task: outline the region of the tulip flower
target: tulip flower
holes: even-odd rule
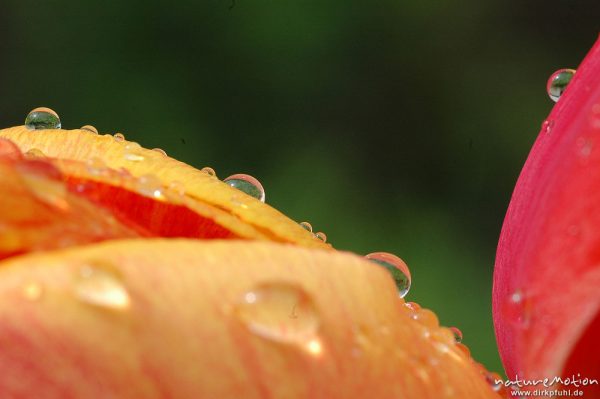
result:
[[[509,379],[517,378],[532,380],[558,377],[576,379],[600,379],[600,346],[597,341],[600,334],[600,174],[600,43],[599,40],[577,70],[573,78],[544,123],[517,183],[505,220],[498,247],[494,278],[493,301],[494,322],[501,356]],[[600,397],[600,387],[596,384],[581,388],[589,398]]]
[[[99,135],[93,127],[63,131],[57,115],[44,108],[29,115],[25,125],[0,131],[0,397],[27,398],[498,398],[511,394],[494,380],[498,377],[473,360],[451,329],[439,326],[435,313],[403,300],[398,284],[411,276],[401,260],[396,269],[381,266],[390,256],[378,253],[371,259],[333,249],[324,239],[266,204],[257,184],[237,175],[227,183],[219,180],[211,169],[200,170],[127,140],[121,135]],[[589,353],[598,353],[595,344],[598,272],[594,259],[594,191],[591,183],[596,173],[592,132],[599,130],[595,104],[600,103],[600,47],[595,46],[551,115],[553,131],[539,138],[515,191],[501,238],[494,287],[494,312],[500,348],[509,377],[518,370],[527,377],[578,370],[583,374],[598,371]],[[255,192],[239,189],[249,182]]]

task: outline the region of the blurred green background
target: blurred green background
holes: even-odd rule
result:
[[[316,230],[325,232],[335,247],[364,254],[375,251],[391,251],[406,260],[413,275],[413,287],[407,298],[435,310],[442,324],[460,326],[474,357],[492,369],[501,371],[491,322],[491,285],[495,248],[506,208],[517,176],[544,118],[553,105],[545,93],[546,80],[556,68],[576,67],[597,37],[600,26],[600,2],[571,0],[353,1],[180,0],[176,2],[108,1],[99,2],[4,0],[0,18],[0,127],[21,124],[30,109],[45,105],[59,112],[65,129],[93,123],[102,133],[119,132],[148,148],[161,147],[172,156],[199,167],[212,166],[221,178],[237,172],[255,175],[266,188],[267,202],[298,221],[310,221]]]

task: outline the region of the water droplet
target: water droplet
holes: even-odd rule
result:
[[[321,353],[322,347],[317,336],[317,332],[320,322],[317,311],[311,298],[304,290],[297,286],[285,283],[264,283],[245,293],[236,309],[236,314],[249,330],[260,337],[278,342],[296,344],[311,353]]]
[[[32,148],[30,149],[24,153],[25,156],[31,158],[45,158],[46,156],[44,153],[44,152],[37,148]]]
[[[317,232],[315,235],[316,238],[324,242],[327,242],[327,237],[325,233],[321,232]]]
[[[136,162],[142,161],[145,159],[143,155],[141,153],[142,148],[141,147],[138,143],[134,142],[129,142],[131,143],[126,144],[124,148],[124,157],[127,161]]]
[[[153,148],[152,150],[159,153],[160,154],[166,157],[167,157],[167,153],[163,150],[160,148]]]
[[[259,181],[255,178],[249,175],[243,174],[236,174],[226,178],[223,181],[232,187],[237,189],[265,203],[265,192],[263,187]]]
[[[432,310],[426,309],[420,309],[413,314],[413,319],[425,326],[432,329],[439,327],[439,323],[438,318]]]
[[[528,328],[530,321],[531,310],[529,300],[527,300],[525,294],[519,288],[510,294],[503,306],[503,310],[502,312],[505,318],[512,324],[520,328]]]
[[[548,134],[552,132],[551,131],[554,125],[554,120],[545,120],[542,124],[542,128],[541,126],[542,131],[544,134]]]
[[[455,343],[455,336],[451,330],[451,329],[443,327],[436,329],[433,330],[432,334],[431,334],[434,339],[444,344],[445,345],[451,345]]]
[[[501,377],[498,373],[492,372],[486,372],[485,375],[486,380],[495,392],[499,392],[503,385],[503,381]]]
[[[120,133],[115,133],[114,136],[113,135],[115,141],[121,142],[125,141],[125,137],[124,134]]]
[[[306,230],[312,233],[313,229],[311,224],[308,222],[303,222],[299,223],[301,227],[302,227]]]
[[[19,147],[14,143],[11,140],[0,138],[0,158],[5,158],[15,160],[22,159],[23,155]]]
[[[145,196],[157,199],[164,199],[164,194],[162,188],[162,184],[160,180],[156,176],[152,175],[144,175],[139,177],[137,181],[137,186],[138,192]]]
[[[98,131],[94,126],[90,125],[86,125],[81,127],[81,130],[85,130],[94,134],[98,134]]]
[[[409,291],[411,284],[411,276],[408,267],[404,261],[398,257],[392,254],[384,252],[377,252],[366,255],[367,259],[384,267],[392,274],[401,298],[405,297]]]
[[[126,310],[130,305],[130,298],[128,293],[116,268],[109,263],[97,261],[93,261],[83,266],[79,269],[74,288],[75,295],[81,300],[92,305],[118,310]]]
[[[449,329],[453,334],[455,342],[459,343],[462,342],[463,336],[462,331],[456,327],[449,327]]]
[[[100,158],[96,157],[92,157],[86,161],[86,166],[89,173],[93,175],[101,175],[106,174],[108,170],[106,165]]]
[[[31,130],[54,129],[61,129],[61,124],[60,119],[57,113],[49,108],[43,107],[39,107],[31,111],[27,116],[25,120],[25,127]]]
[[[569,83],[573,77],[576,71],[572,69],[560,69],[552,74],[547,83],[547,92],[549,96],[553,101],[557,102],[565,90]]]
[[[40,299],[42,297],[43,293],[43,286],[36,282],[30,282],[23,287],[22,291],[23,295],[27,300],[32,301],[36,301]]]
[[[201,171],[207,174],[212,177],[216,177],[216,173],[214,169],[210,167],[205,167],[201,169]]]
[[[417,311],[421,309],[421,306],[418,304],[414,302],[406,302],[404,305],[408,308],[413,311]]]

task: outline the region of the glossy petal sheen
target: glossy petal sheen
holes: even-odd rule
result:
[[[426,328],[412,320],[386,271],[355,255],[266,242],[167,240],[119,240],[51,253],[16,257],[0,264],[0,393],[17,398],[81,398],[108,397],[131,398],[344,398],[498,398],[469,358],[453,345],[447,345],[426,334]],[[280,301],[259,302],[255,294],[261,292],[299,300],[274,323],[269,322],[271,307],[279,307]],[[110,271],[111,279],[88,272],[89,265]],[[257,308],[246,308],[256,301]]]
[[[504,224],[498,248],[494,278],[493,304],[495,328],[501,354],[507,373],[512,378],[517,372],[520,377],[537,378],[572,375],[600,379],[600,346],[597,341],[600,334],[600,139],[600,40],[585,58],[565,92],[554,107],[536,141],[517,183]],[[597,385],[586,393],[586,397],[600,397]]]

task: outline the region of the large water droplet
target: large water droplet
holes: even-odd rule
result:
[[[95,127],[91,125],[86,125],[81,127],[81,130],[85,130],[89,132],[94,134],[98,134],[98,130]]]
[[[230,176],[223,180],[227,184],[265,203],[265,192],[263,187],[259,181],[255,178],[249,175],[245,174],[237,174]]]
[[[25,127],[31,130],[54,129],[61,129],[61,123],[60,119],[58,115],[55,111],[45,107],[39,107],[31,111],[27,116],[25,120]]]
[[[250,331],[263,338],[279,342],[297,344],[310,353],[320,353],[322,348],[317,336],[317,332],[320,322],[317,310],[310,296],[300,287],[285,283],[264,283],[246,292],[236,309],[236,313],[239,318],[247,327]]]
[[[552,74],[547,83],[547,92],[549,96],[553,101],[557,102],[560,97],[566,89],[566,88],[573,77],[576,71],[572,69],[560,69]]]
[[[79,269],[74,288],[75,295],[82,301],[92,305],[118,310],[126,310],[130,305],[130,298],[128,293],[116,268],[109,263],[97,261],[93,261],[83,266]]]
[[[367,259],[384,267],[391,273],[399,292],[400,297],[404,298],[409,291],[411,284],[411,276],[408,267],[404,261],[398,257],[392,254],[384,252],[377,252],[366,255]]]

